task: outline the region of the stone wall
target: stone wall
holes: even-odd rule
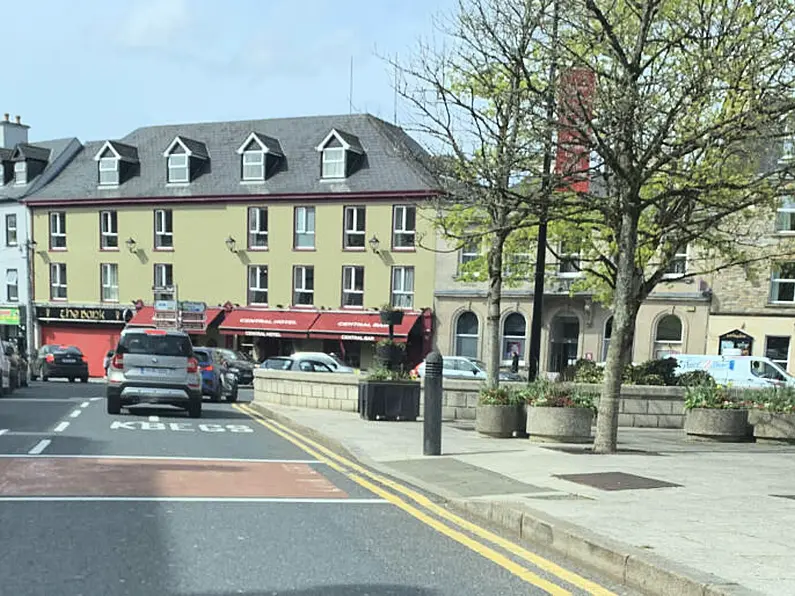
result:
[[[255,400],[293,406],[350,411],[357,412],[359,376],[334,373],[306,373],[257,369],[255,373]],[[628,386],[623,386],[618,425],[626,427],[682,428],[684,423],[683,389],[675,387]],[[444,420],[474,420],[480,384],[470,381],[443,379],[443,416]],[[600,389],[600,385],[585,385],[595,391]],[[424,387],[421,396],[421,415],[424,399]],[[506,383],[510,385],[522,385],[522,383]]]

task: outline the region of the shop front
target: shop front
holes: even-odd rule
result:
[[[0,338],[7,341],[13,339],[18,338],[24,335],[21,330],[24,323],[24,317],[19,306],[0,306]]]
[[[248,354],[258,362],[273,356],[289,355],[296,351],[316,351],[321,349],[309,340],[309,330],[318,317],[320,312],[313,310],[251,309],[239,308],[228,313],[219,327],[220,334],[228,338],[226,346]]]
[[[220,308],[206,308],[198,315],[203,315],[201,324],[186,326],[184,330],[191,335],[192,342],[195,346],[218,347],[223,344],[218,329],[218,324],[225,309]],[[135,328],[153,328],[157,326],[155,306],[144,306],[139,304],[134,311],[134,315],[126,326]]]
[[[125,310],[130,310],[122,307],[64,306],[35,306],[35,318],[40,334],[40,345],[51,344],[74,345],[81,349],[87,360],[91,377],[104,377],[103,359],[108,351],[115,349],[118,339],[125,324]]]

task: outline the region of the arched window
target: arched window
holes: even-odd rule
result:
[[[524,362],[525,356],[526,332],[526,321],[524,316],[519,313],[511,313],[505,319],[503,323],[503,331],[502,352],[504,361],[511,361],[515,352],[519,353],[520,362]]]
[[[654,355],[655,359],[660,359],[665,358],[672,354],[677,354],[681,353],[683,340],[683,328],[681,320],[675,315],[667,315],[658,320],[655,332]]]
[[[611,338],[612,336],[613,316],[610,316],[605,323],[604,330],[603,338],[602,355],[601,360],[606,361]]]
[[[457,320],[455,330],[455,355],[478,359],[479,322],[476,315],[471,310],[460,314]]]

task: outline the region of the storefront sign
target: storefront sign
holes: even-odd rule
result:
[[[66,306],[64,307],[36,307],[36,318],[41,321],[54,321],[73,322],[96,323],[115,323],[124,324],[124,309],[114,308],[90,308],[70,307]]]
[[[278,332],[268,332],[249,330],[245,332],[245,336],[254,337],[269,337],[278,338],[282,337],[282,334]]]
[[[746,356],[752,354],[753,344],[754,338],[738,329],[736,329],[724,334],[719,337],[719,354],[740,355]]]
[[[10,307],[8,308],[0,308],[0,325],[17,326],[20,324],[20,312],[18,307]]]
[[[183,313],[189,313],[200,314],[205,313],[206,309],[206,303],[201,302],[184,301],[180,303],[180,308]]]
[[[371,335],[341,335],[340,338],[344,341],[354,341],[371,342],[376,341],[376,337]]]
[[[299,322],[295,319],[273,318],[241,318],[240,322],[244,324],[253,325],[272,326],[270,325],[287,326],[297,326]]]
[[[172,300],[159,300],[154,302],[154,310],[157,312],[171,312],[176,311],[177,306],[176,301]]]

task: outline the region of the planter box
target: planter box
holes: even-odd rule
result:
[[[403,310],[396,310],[394,311],[380,311],[380,319],[382,324],[395,326],[401,324],[403,320],[404,314]]]
[[[358,400],[360,417],[367,420],[390,420],[415,421],[419,415],[421,384],[416,381],[360,381],[358,389]]]
[[[707,440],[731,442],[743,442],[748,440],[748,411],[743,409],[694,408],[686,412],[684,427],[687,435],[692,438]]]
[[[544,407],[529,407],[527,417],[527,433],[531,441],[544,442],[575,443],[583,443],[592,441],[591,431],[594,415],[593,411],[588,408]]]
[[[758,442],[795,443],[795,413],[783,413],[769,412],[758,410],[754,410],[751,416],[753,424],[753,434]]]
[[[476,428],[477,432],[488,436],[500,438],[511,438],[517,429],[520,415],[520,406],[516,405],[478,405],[476,409]]]

